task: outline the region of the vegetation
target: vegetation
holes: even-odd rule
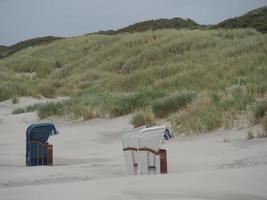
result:
[[[266,111],[267,113],[267,101],[260,101],[262,102],[258,102],[254,107],[255,118],[257,121],[261,121],[260,120],[265,114]]]
[[[232,29],[249,28],[254,29],[260,32],[265,33],[267,32],[267,23],[266,25],[267,17],[267,6],[266,6],[251,11],[241,16],[233,18],[228,19],[220,23],[213,25],[201,25],[190,19],[177,18],[169,19],[164,19],[149,20],[137,23],[117,30],[99,31],[98,34],[110,34],[131,33],[142,32],[150,30],[173,29],[178,29],[176,30],[185,29]]]
[[[12,99],[12,103],[15,104],[17,104],[19,102],[19,98],[16,96],[15,95]]]
[[[261,120],[264,130],[264,134],[263,134],[266,138],[267,136],[267,114],[264,114],[266,115],[262,118],[262,122]]]
[[[267,32],[267,23],[266,25],[267,17],[267,6],[266,6],[251,11],[241,16],[233,18],[228,19],[220,23],[213,25],[201,25],[190,19],[175,18],[171,19],[165,19],[149,20],[137,23],[117,30],[99,31],[98,34],[110,34],[131,33],[142,32],[150,30],[173,29],[178,29],[176,30],[185,29],[232,29],[249,28],[254,29],[260,32],[265,33]]]
[[[19,114],[24,113],[37,111],[40,107],[41,106],[44,104],[40,103],[35,103],[37,104],[30,105],[23,108],[18,108],[13,111],[12,114]]]
[[[199,25],[194,21],[190,19],[175,18],[171,19],[166,19],[162,18],[164,19],[151,20],[140,22],[126,27],[113,32],[113,34],[116,33],[116,34],[121,33],[128,32],[132,33],[137,32],[141,32],[149,30],[171,29],[180,29],[187,28],[192,29],[199,28],[200,25]]]
[[[179,30],[184,29],[188,29],[192,30],[197,29],[229,29],[251,28],[261,32],[266,33],[267,31],[267,23],[266,25],[267,17],[267,6],[266,6],[252,11],[239,17],[231,18],[224,21],[218,24],[214,25],[201,25],[197,23],[191,19],[185,19],[177,17],[170,19],[163,18],[154,20],[150,20],[139,22],[129,26],[116,30],[99,31],[97,34],[103,34],[108,35],[126,33],[134,33],[147,31],[152,30],[152,31],[166,29],[174,29]],[[14,45],[8,46],[0,46],[0,59],[11,55],[21,50],[29,47],[42,45],[46,45],[58,40],[63,39],[62,37],[48,36],[44,37],[40,37],[27,40],[18,43]],[[54,63],[59,67],[61,66],[61,62]],[[86,35],[91,35],[96,33],[90,33]]]
[[[247,133],[247,138],[248,140],[253,139],[255,138],[254,134],[252,130],[248,130]]]
[[[11,55],[21,50],[31,46],[35,46],[48,44],[52,42],[63,38],[51,36],[47,36],[45,37],[40,37],[23,41],[18,43],[14,45],[8,46],[0,46],[0,59]]]
[[[152,105],[153,112],[154,112],[156,116],[162,118],[167,116],[171,113],[176,112],[183,108],[189,103],[196,97],[196,93],[192,92],[191,93],[187,92],[179,92],[179,93],[159,99],[158,100],[153,102]]]
[[[132,116],[131,123],[133,124],[135,128],[143,126],[146,124],[144,115],[142,114],[144,113],[139,112],[137,113],[136,113]]]
[[[134,114],[131,119],[131,123],[133,124],[135,128],[146,125],[151,125],[156,123],[156,120],[151,108],[148,107],[143,110],[141,110]]]
[[[151,113],[158,118],[166,118],[170,121],[175,132],[187,134],[206,131],[222,126],[229,127],[244,123],[257,123],[262,118],[267,87],[267,36],[251,29],[236,30],[169,30],[147,31],[140,33],[125,33],[114,35],[102,35],[97,34],[55,41],[49,45],[36,46],[22,50],[10,56],[0,60],[0,101],[18,96],[44,96],[48,97],[61,96],[71,96],[71,98],[62,102],[44,104],[35,108],[41,118],[56,115],[68,118],[75,118],[90,119],[96,117],[114,117],[151,108]]]
[[[260,8],[252,11],[246,14],[239,17],[232,18],[224,21],[215,26],[215,28],[226,28],[230,29],[237,28],[252,28],[258,31],[265,33],[267,32],[267,22],[266,24],[267,18],[267,6]]]
[[[166,29],[174,29],[178,30],[183,29],[189,29],[208,28],[204,25],[200,25],[198,24],[194,21],[190,19],[186,19],[175,17],[177,18],[168,19],[164,18],[153,20],[149,20],[141,22],[136,23],[120,29],[116,30],[101,31],[97,32],[97,34],[101,34],[110,35],[125,33],[134,33],[147,31],[152,30],[152,31]],[[92,34],[88,34],[86,35],[90,35]]]

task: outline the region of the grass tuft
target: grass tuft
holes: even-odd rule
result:
[[[19,103],[19,99],[18,96],[15,95],[12,99],[12,103],[15,104]]]
[[[39,107],[43,106],[43,103],[38,103],[24,107],[18,108],[13,111],[12,110],[12,114],[19,114],[24,113],[37,111]]]
[[[138,127],[146,125],[150,125],[155,124],[156,120],[155,119],[154,113],[153,115],[151,108],[150,107],[146,107],[145,109],[138,112],[133,115],[130,122],[134,125],[135,128]]]
[[[197,96],[196,93],[192,92],[182,92],[166,97],[162,98],[157,100],[152,103],[152,109],[156,116],[160,118],[166,117],[167,115],[171,113],[176,112],[183,108],[188,104]]]
[[[247,138],[248,140],[253,139],[255,138],[254,134],[252,130],[248,130],[247,133]]]
[[[130,121],[132,125],[133,124],[135,128],[143,126],[147,123],[145,123],[145,118],[142,112],[139,112],[135,113],[132,117]]]
[[[261,123],[262,123],[265,134],[263,135],[267,136],[267,115],[266,113],[262,119],[261,118]]]
[[[266,111],[267,111],[267,101],[260,101],[262,102],[258,102],[254,107],[254,112],[256,120],[260,121],[260,119],[264,116]]]
[[[44,119],[50,116],[53,116],[59,114],[62,108],[62,102],[56,102],[58,103],[52,102],[48,102],[50,103],[40,105],[38,108],[37,113],[40,119]]]

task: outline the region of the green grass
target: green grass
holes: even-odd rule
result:
[[[228,29],[237,28],[253,28],[258,31],[265,33],[267,32],[267,26],[266,22],[267,18],[267,6],[266,6],[259,8],[249,12],[244,15],[226,20],[222,22],[217,25],[214,26],[217,28],[230,28]]]
[[[267,99],[266,101],[262,101],[257,103],[254,107],[254,111],[256,120],[260,121],[259,120],[265,115],[265,112],[267,112]]]
[[[252,130],[248,130],[247,133],[247,139],[250,140],[255,138],[254,134]]]
[[[40,45],[45,45],[53,42],[57,40],[61,39],[63,38],[51,36],[46,36],[48,37],[42,37],[31,39],[24,41],[22,41],[14,45],[8,46],[0,46],[0,58],[3,58],[11,55],[19,51],[28,47]]]
[[[263,126],[264,130],[264,136],[267,137],[267,112],[262,119],[261,122]]]
[[[253,116],[249,116],[248,123],[255,124],[254,117],[256,113],[253,105],[257,104],[254,95],[249,94],[245,91],[241,92],[233,91],[226,90],[225,92],[216,94],[213,92],[209,94],[205,93],[199,95],[199,97],[179,113],[171,117],[170,121],[171,121],[172,126],[177,133],[193,134],[196,133],[206,132],[219,127],[233,127],[236,121],[237,123],[241,114],[253,112]],[[251,105],[251,107],[248,106]]]
[[[131,124],[133,124],[135,128],[146,125],[151,125],[156,123],[155,117],[153,111],[152,113],[152,109],[149,107],[147,107],[135,113],[134,114],[131,118]]]
[[[39,115],[40,119],[44,119],[50,116],[59,115],[62,110],[62,109],[63,106],[61,102],[56,102],[58,103],[52,102],[51,102],[44,104],[40,105],[37,109],[38,117]]]
[[[167,116],[171,113],[176,112],[183,108],[189,103],[197,96],[196,93],[192,92],[179,92],[181,93],[173,94],[170,96],[163,98],[157,100],[152,103],[152,109],[156,116],[162,118]]]
[[[12,114],[19,114],[24,113],[37,111],[42,105],[45,105],[42,103],[38,103],[24,107],[18,108],[13,111],[12,110]]]
[[[88,119],[107,116],[115,117],[142,110],[150,106],[154,115],[159,118],[168,118],[177,134],[201,132],[224,126],[231,126],[241,115],[253,112],[255,118],[260,118],[264,109],[260,105],[262,101],[266,101],[267,81],[267,36],[251,29],[236,30],[171,30],[149,31],[139,33],[126,33],[114,35],[91,35],[55,41],[49,45],[31,47],[18,52],[6,58],[0,60],[0,100],[23,96],[43,96],[47,97],[64,96],[70,96],[69,100],[57,103],[49,103],[36,108],[41,119],[55,114],[62,117]]]
[[[139,112],[137,113],[135,113],[132,117],[130,122],[132,123],[130,124],[133,124],[135,128],[143,126],[146,124],[144,115],[142,114],[144,113]]]
[[[16,96],[15,95],[12,99],[12,103],[15,104],[19,103],[19,98]]]
[[[109,32],[106,33],[116,34],[120,33],[129,32],[133,33],[136,32],[140,32],[150,30],[169,29],[176,29],[189,28],[191,29],[198,28],[201,26],[194,21],[190,19],[175,18],[171,19],[166,19],[162,18],[164,19],[151,20],[140,22],[126,27],[115,31]]]

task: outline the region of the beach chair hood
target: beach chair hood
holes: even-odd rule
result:
[[[26,131],[26,165],[29,166],[36,165],[39,163],[36,160],[39,154],[39,150],[40,148],[43,155],[44,153],[46,157],[47,155],[47,142],[49,138],[51,135],[55,135],[59,133],[55,127],[55,125],[51,123],[44,123],[40,124],[34,124],[29,126]]]
[[[54,124],[50,123],[46,123],[42,124],[34,124],[29,126],[26,131],[26,136],[27,140],[33,140],[38,141],[42,143],[46,143],[51,135],[54,135],[59,133],[56,129]]]

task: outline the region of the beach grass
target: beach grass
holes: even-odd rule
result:
[[[23,96],[44,96],[50,98],[57,96],[70,96],[69,100],[56,103],[48,103],[35,108],[40,118],[44,118],[54,115],[76,118],[88,119],[105,116],[114,117],[136,112],[149,107],[156,118],[165,118],[169,120],[176,133],[192,133],[201,132],[224,126],[229,127],[234,125],[241,115],[254,116],[253,123],[260,120],[264,116],[267,86],[267,35],[251,29],[237,29],[235,30],[170,30],[148,31],[140,33],[125,33],[114,35],[99,35],[95,34],[55,41],[51,44],[27,48],[8,57],[0,60],[0,100]]]

